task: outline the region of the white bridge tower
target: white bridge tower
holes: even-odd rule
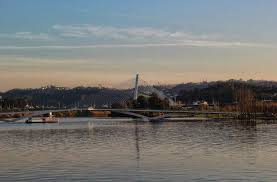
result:
[[[135,87],[133,100],[135,100],[136,101],[138,97],[138,86],[139,82],[138,84],[139,80],[139,74],[136,74],[135,83]]]

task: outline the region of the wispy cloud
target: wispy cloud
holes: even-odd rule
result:
[[[276,49],[277,45],[260,44],[252,43],[231,42],[227,42],[205,41],[185,41],[187,42],[179,43],[165,43],[143,44],[109,44],[87,45],[59,45],[37,46],[0,46],[0,50],[15,50],[36,49],[50,49],[48,50],[62,49],[66,50],[73,49],[83,49],[104,48],[137,48],[158,47],[204,47],[225,48],[272,48]]]
[[[277,45],[259,43],[235,41],[224,41],[223,37],[218,35],[200,34],[195,34],[182,31],[172,31],[148,27],[126,27],[122,28],[109,26],[99,26],[85,24],[81,25],[56,25],[52,26],[51,35],[44,33],[35,34],[30,32],[18,32],[14,34],[0,34],[0,37],[6,37],[31,40],[50,40],[55,37],[54,45],[28,46],[6,46],[4,45],[0,46],[0,50],[13,50],[36,49],[81,49],[104,48],[133,48],[156,47],[183,47],[187,46],[192,47],[205,47],[228,48],[277,48]],[[95,39],[94,44],[87,44],[91,39]],[[67,39],[70,39],[70,44],[68,43]],[[86,44],[82,43],[83,39]]]
[[[172,31],[168,30],[149,27],[125,27],[99,26],[92,25],[86,24],[81,25],[54,25],[52,28],[61,36],[65,38],[87,39],[91,38],[95,38],[99,41],[97,45],[73,46],[67,46],[55,47],[58,48],[98,48],[121,47],[158,47],[181,46],[208,47],[216,47],[220,48],[233,47],[253,47],[276,48],[276,45],[272,45],[260,43],[256,43],[236,41],[224,41],[224,36],[217,34],[194,34],[189,32],[181,31]],[[101,40],[109,40],[116,44],[106,44],[106,42],[101,42]]]
[[[49,40],[50,38],[48,34],[43,33],[35,34],[31,32],[17,32],[15,35],[16,38],[19,38],[33,40]]]
[[[17,32],[13,34],[0,34],[0,37],[5,38],[19,39],[34,40],[49,40],[51,39],[49,35],[45,33],[40,33],[36,34],[31,32]]]
[[[53,29],[59,32],[62,36],[67,37],[76,37],[78,38],[83,37],[87,38],[88,37],[95,37],[104,38],[102,37],[108,38],[124,40],[142,40],[171,41],[175,41],[196,40],[206,40],[211,38],[215,38],[215,35],[207,35],[203,34],[199,35],[195,35],[191,33],[179,31],[168,31],[160,29],[148,27],[132,27],[122,28],[107,26],[100,26],[88,25],[53,25]]]

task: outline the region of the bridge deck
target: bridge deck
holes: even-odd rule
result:
[[[107,109],[109,108],[101,109],[96,109],[90,110],[87,108],[73,108],[71,109],[65,109],[49,110],[27,111],[9,112],[0,112],[0,116],[2,115],[6,115],[25,114],[29,114],[33,115],[34,114],[39,115],[46,114],[52,112],[60,112],[79,111],[83,110],[96,111],[101,111],[120,112],[139,112],[166,113],[173,113],[196,114],[216,114],[233,115],[237,115],[240,113],[236,112],[226,112],[208,111],[193,111],[175,110],[166,110],[140,109]]]

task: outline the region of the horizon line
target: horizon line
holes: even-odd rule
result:
[[[63,88],[72,89],[80,87],[89,88],[98,88],[115,89],[122,90],[127,89],[131,89],[129,88],[118,88],[111,85],[98,84],[96,85],[85,85],[67,86],[62,86],[53,84],[49,84],[49,85],[40,86],[32,87],[17,87],[5,90],[0,90],[0,94],[1,92],[4,93],[13,90],[17,90],[23,89],[21,90],[36,89],[40,89],[46,87],[50,87]],[[169,83],[164,83],[160,84],[159,82],[157,83],[151,84],[149,85],[158,86],[174,86],[182,84],[187,84],[192,83],[197,84],[204,83],[221,82],[236,81],[249,82],[247,81],[262,82],[276,82],[277,84],[277,80],[256,79],[234,79],[230,78],[232,79],[218,80],[205,80],[197,82],[187,82]]]

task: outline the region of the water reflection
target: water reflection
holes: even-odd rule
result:
[[[136,121],[135,124],[135,142],[136,146],[135,144],[136,148],[136,152],[137,166],[139,169],[140,152],[139,141],[139,132],[138,121]]]
[[[0,125],[0,181],[47,181],[51,180],[60,181],[166,181],[200,181],[212,180],[219,181],[225,180],[266,181],[273,181],[277,179],[277,167],[276,163],[277,151],[275,134],[277,128],[277,124],[266,124],[262,122],[251,123],[243,122],[182,122],[152,123],[113,121],[88,121],[83,123],[77,122],[68,122],[51,125],[28,125],[22,124],[16,125],[10,124]]]

